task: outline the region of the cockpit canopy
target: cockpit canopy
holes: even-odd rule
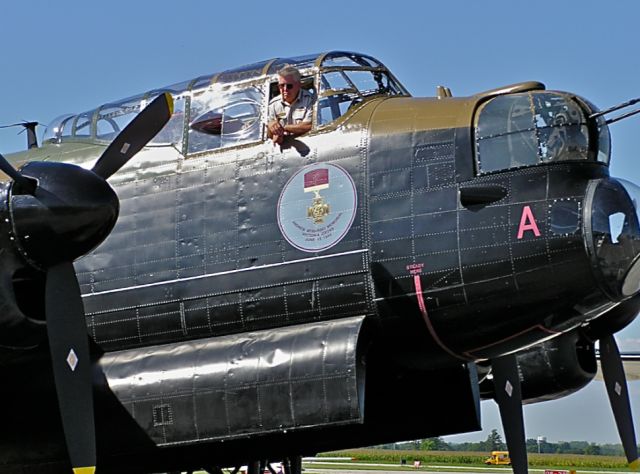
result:
[[[203,76],[164,88],[150,91],[121,101],[103,105],[87,112],[60,116],[51,122],[45,130],[43,143],[60,143],[64,141],[82,141],[89,140],[108,143],[154,98],[162,92],[170,92],[174,100],[174,113],[170,121],[149,145],[172,145],[185,154],[190,154],[258,141],[265,138],[266,111],[269,100],[277,93],[277,72],[286,64],[294,65],[301,71],[303,86],[317,97],[313,115],[313,127],[324,127],[340,118],[345,112],[372,97],[409,94],[382,63],[372,57],[350,52],[331,52],[291,58],[279,58],[252,64],[220,73]]]
[[[407,91],[390,75],[381,63],[370,57],[354,55],[332,54],[324,58],[321,64],[319,98],[317,109],[317,125],[323,125],[329,123],[339,118],[348,110],[368,97],[382,95],[409,95]]]

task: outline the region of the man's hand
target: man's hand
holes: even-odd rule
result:
[[[276,119],[270,122],[269,122],[267,126],[268,130],[268,134],[269,136],[275,144],[281,144],[284,138],[285,133],[285,129],[280,123],[278,119]]]
[[[279,120],[275,119],[268,124],[268,128],[272,136],[283,136],[285,132],[284,127],[280,124]]]

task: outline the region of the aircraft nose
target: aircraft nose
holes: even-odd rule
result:
[[[640,291],[640,219],[638,211],[640,200],[640,188],[634,184],[622,179],[607,178],[590,183],[585,204],[585,237],[594,272],[604,291],[615,301],[635,295]]]

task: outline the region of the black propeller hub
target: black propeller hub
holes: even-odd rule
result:
[[[54,162],[31,162],[22,169],[22,175],[37,180],[37,187],[33,193],[26,192],[14,183],[8,193],[8,214],[13,234],[11,238],[19,253],[34,267],[43,269],[64,261],[70,262],[92,250],[106,238],[114,226],[118,216],[119,204],[116,194],[107,182],[93,172],[74,165]]]

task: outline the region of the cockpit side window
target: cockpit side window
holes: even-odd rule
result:
[[[568,96],[559,93],[535,91],[531,92],[505,95],[494,98],[482,105],[476,117],[476,131],[475,136],[477,165],[479,173],[485,173],[561,160],[586,160],[590,157],[589,142],[589,131],[586,115],[577,102]]]
[[[342,69],[329,70],[321,74],[320,85],[320,98],[318,102],[317,125],[324,125],[338,119],[350,109],[371,96],[390,95],[400,95],[404,94],[400,86],[385,71],[369,69]]]
[[[109,141],[115,138],[120,131],[126,127],[141,110],[142,101],[139,97],[131,100],[114,104],[109,104],[101,107],[98,113],[96,124],[97,131],[96,138]]]
[[[301,88],[305,90],[310,93],[313,97],[317,97],[317,93],[314,82],[314,77],[309,75],[302,75],[301,80]],[[277,80],[273,80],[270,84],[269,91],[269,101],[280,94]]]
[[[75,120],[76,116],[72,116],[65,120],[62,124],[60,137],[62,138],[64,137],[68,137],[72,136],[73,130],[73,124]]]
[[[74,136],[79,137],[91,137],[91,125],[92,121],[93,111],[78,115],[75,121]]]
[[[43,137],[43,143],[59,143],[61,136],[64,124],[67,123],[68,119],[75,116],[71,114],[66,114],[61,116],[57,117],[48,124],[44,132]]]
[[[173,96],[173,114],[167,123],[153,139],[148,143],[151,145],[170,145],[175,146],[178,150],[182,151],[182,143],[184,127],[185,113],[185,96]]]
[[[122,102],[105,105],[99,109],[96,119],[96,138],[100,140],[111,141],[130,123],[147,104],[158,96],[163,91],[153,91],[145,101],[140,96],[133,99],[129,99]],[[153,145],[172,145],[181,150],[181,146],[184,124],[185,97],[173,95],[173,114],[167,123],[160,131],[148,144]],[[76,126],[76,136],[78,133],[78,126]]]
[[[221,89],[214,86],[202,91],[194,93],[190,104],[189,115],[188,153],[192,154],[215,149],[244,144],[260,140],[262,136],[262,116],[264,97],[264,89],[261,83],[241,86],[234,86]]]

